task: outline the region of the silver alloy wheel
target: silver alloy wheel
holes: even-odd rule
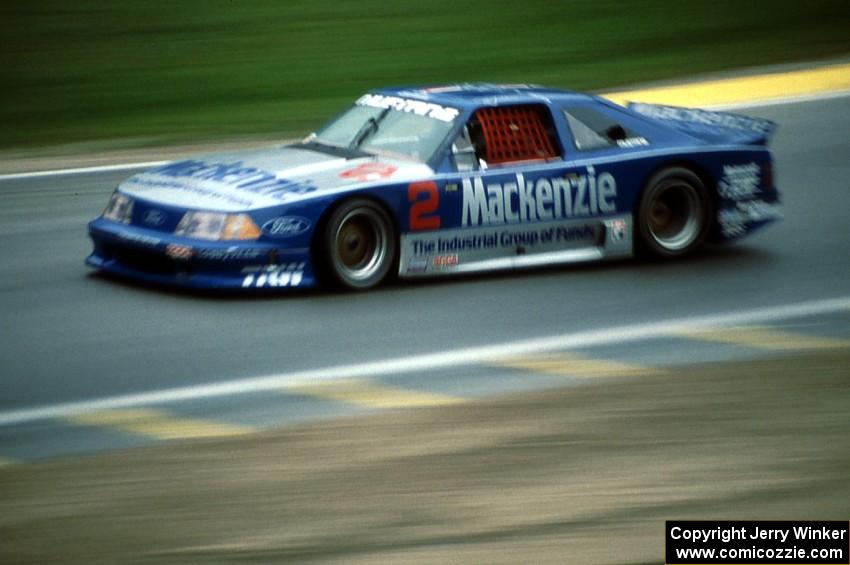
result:
[[[658,258],[670,258],[686,256],[696,250],[708,236],[712,225],[712,200],[702,178],[689,168],[672,166],[661,170],[651,177],[642,191],[635,216],[635,252],[641,255]]]
[[[366,200],[350,202],[344,205],[332,216],[327,234],[327,245],[329,253],[329,263],[335,277],[349,288],[358,289],[370,288],[380,282],[387,274],[394,259],[395,250],[394,235],[387,214],[375,204]]]
[[[647,204],[647,223],[650,234],[658,245],[671,252],[676,252],[687,248],[695,242],[700,235],[703,227],[702,219],[704,215],[701,200],[695,188],[686,182],[676,179],[671,179],[655,191]]]

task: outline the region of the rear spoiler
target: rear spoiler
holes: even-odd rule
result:
[[[629,102],[628,107],[631,111],[664,123],[669,126],[697,137],[711,141],[722,141],[751,144],[766,145],[776,130],[777,124],[769,120],[739,115],[734,113],[642,103]]]

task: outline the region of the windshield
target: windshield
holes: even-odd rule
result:
[[[434,155],[451,130],[458,112],[453,109],[440,107],[433,104],[399,98],[368,95],[360,99],[357,104],[318,131],[310,140],[337,146],[373,152],[387,152],[402,155],[423,163],[428,162]]]

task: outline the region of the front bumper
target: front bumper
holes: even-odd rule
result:
[[[104,272],[131,279],[165,285],[196,288],[235,289],[306,288],[316,286],[308,248],[288,248],[260,241],[233,241],[219,242],[198,240],[179,237],[166,233],[118,223],[100,218],[89,223],[89,234],[94,244],[93,252],[86,259],[86,265]]]

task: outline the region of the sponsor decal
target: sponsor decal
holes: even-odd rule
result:
[[[431,265],[436,269],[444,269],[442,268],[457,266],[459,263],[459,259],[457,254],[450,254],[446,255],[442,255],[434,256],[431,260]]]
[[[341,172],[338,176],[342,178],[360,182],[373,181],[379,180],[385,178],[391,177],[394,172],[397,171],[397,167],[377,162],[362,164],[352,169]]]
[[[753,222],[780,219],[783,217],[780,207],[775,204],[770,203],[760,200],[753,200],[755,201],[739,203],[737,207],[741,211],[748,217],[749,221]]]
[[[165,252],[167,256],[173,259],[180,260],[188,260],[192,257],[193,253],[193,249],[188,246],[177,244],[167,244]]]
[[[213,189],[197,186],[189,185],[175,181],[156,181],[144,176],[136,176],[127,180],[125,184],[134,187],[138,187],[152,189],[167,189],[190,193],[240,206],[250,207],[253,203],[250,199],[240,198],[230,194],[224,194]]]
[[[559,225],[536,228],[519,229],[515,227],[510,229],[496,230],[467,236],[461,235],[442,237],[424,240],[415,239],[411,241],[413,254],[418,256],[425,255],[442,254],[493,249],[511,249],[532,247],[544,244],[560,244],[578,242],[591,242],[597,240],[597,232],[591,224],[573,225],[574,226]]]
[[[552,178],[542,177],[534,181],[526,181],[521,173],[517,174],[515,182],[485,184],[480,177],[462,180],[463,198],[461,226],[481,226],[542,221],[600,214],[616,213],[617,184],[614,176],[607,172],[602,172],[597,176],[593,166],[588,166],[585,174],[574,174]]]
[[[746,217],[740,213],[737,209],[729,209],[727,210],[721,210],[719,214],[719,223],[721,227],[721,231],[724,237],[735,237],[743,235],[746,231]]]
[[[446,274],[454,272],[466,272],[494,268],[505,268],[515,264],[528,263],[529,259],[522,256],[535,257],[531,262],[541,263],[550,259],[554,261],[571,260],[573,251],[578,252],[575,257],[585,257],[591,255],[579,252],[598,248],[605,256],[627,256],[631,251],[631,223],[629,217],[621,215],[613,218],[599,219],[591,218],[553,221],[534,225],[521,224],[472,228],[455,228],[436,231],[402,233],[400,239],[400,276],[414,277],[428,274]],[[622,241],[615,241],[610,237],[609,224],[619,221],[625,224]]]
[[[282,199],[314,191],[318,188],[310,181],[294,181],[278,177],[274,174],[254,167],[246,166],[240,161],[228,163],[210,163],[195,159],[188,159],[167,164],[151,170],[147,174],[173,178],[188,179],[217,183],[245,192]],[[184,183],[169,183],[168,188],[197,191],[198,187],[194,185],[188,186]],[[133,184],[144,184],[152,182],[144,178],[138,180]]]
[[[262,227],[262,231],[272,236],[285,238],[292,237],[302,234],[308,231],[312,225],[309,219],[298,216],[280,216],[272,219],[264,223]]]
[[[125,240],[144,245],[151,246],[157,246],[161,241],[160,239],[155,237],[144,235],[132,233],[119,233],[118,237]]]
[[[723,168],[723,176],[718,184],[718,192],[721,197],[725,199],[736,200],[744,200],[752,198],[759,190],[761,179],[761,169],[755,162],[742,165],[725,165]]]
[[[425,272],[427,269],[429,263],[427,258],[420,258],[412,258],[408,264],[407,271],[410,272]]]
[[[628,108],[640,114],[657,119],[687,122],[751,131],[767,135],[771,134],[775,128],[775,124],[768,120],[753,118],[725,112],[720,112],[697,109],[639,103],[630,103]]]
[[[242,285],[243,288],[264,288],[295,287],[299,286],[303,278],[303,270],[306,264],[304,262],[279,265],[271,265],[259,267],[250,267],[243,269],[242,273],[247,273],[243,280]]]
[[[746,232],[747,228],[750,223],[774,220],[782,218],[781,208],[776,204],[770,203],[760,200],[755,200],[747,202],[738,202],[734,208],[723,209],[719,211],[718,219],[723,237],[736,237],[742,235]]]
[[[645,138],[641,137],[632,137],[634,138],[629,138],[617,140],[617,145],[622,148],[630,148],[646,146],[650,145],[649,141]]]
[[[211,248],[199,250],[196,254],[199,258],[207,260],[218,260],[222,261],[235,260],[249,260],[259,258],[263,253],[263,251],[255,248],[241,248],[236,246],[232,246],[227,248]]]
[[[150,209],[144,214],[143,221],[146,224],[151,226],[156,227],[160,226],[165,223],[166,219],[165,215],[162,211],[155,209]]]
[[[356,101],[356,105],[385,109],[389,108],[397,111],[416,114],[445,122],[451,122],[461,113],[458,109],[439,105],[422,101],[392,96],[386,96],[378,94],[366,94]]]
[[[606,227],[609,232],[611,236],[611,241],[622,241],[626,237],[627,229],[627,225],[625,220],[614,220],[612,221],[605,222]]]

